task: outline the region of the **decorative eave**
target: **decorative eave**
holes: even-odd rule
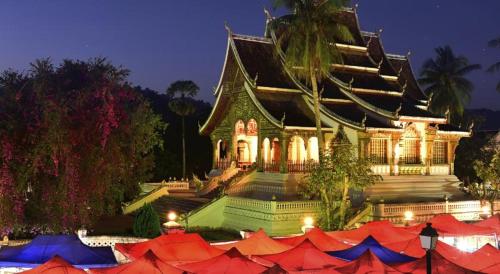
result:
[[[352,45],[347,44],[335,43],[335,47],[339,50],[344,53],[352,53],[361,55],[365,55],[368,54],[368,50],[367,47],[358,46]]]
[[[203,125],[199,127],[199,134],[201,135],[205,134],[205,130],[206,130],[210,122],[213,118],[214,114],[218,112],[219,104],[221,100],[222,94],[222,85],[220,85],[220,92],[217,92],[217,97],[213,107],[208,117]]]
[[[289,131],[298,131],[296,130],[303,131],[316,131],[316,127],[308,127],[290,126],[286,126],[285,125],[284,130]],[[322,127],[321,130],[324,131],[331,131],[334,129],[332,128]]]
[[[355,87],[351,88],[352,92],[356,93],[365,94],[379,94],[393,96],[400,97],[404,94],[403,93],[396,91],[390,91],[373,89],[359,88],[353,88]]]
[[[214,90],[214,95],[217,95],[221,89],[222,87],[223,78],[225,73],[226,66],[229,54],[230,46],[231,42],[230,41],[230,35],[228,34],[226,49],[225,57],[221,74],[217,85]]]
[[[340,71],[357,72],[364,72],[373,74],[377,74],[379,73],[379,69],[377,68],[367,67],[350,65],[338,64],[332,64],[332,67],[336,70]]]
[[[245,82],[244,86],[247,93],[251,99],[252,101],[264,117],[265,117],[275,126],[279,128],[284,128],[284,125],[268,112],[260,103],[253,92],[250,83],[246,82]]]
[[[406,122],[424,122],[442,124],[446,124],[448,119],[444,118],[426,117],[410,116],[399,116],[399,121]]]
[[[350,104],[355,103],[351,100],[347,99],[341,99],[325,98],[320,99],[321,103],[332,104]]]
[[[256,88],[256,84],[254,80],[249,75],[247,71],[244,67],[235,45],[233,36],[239,38],[243,36],[234,36],[234,35],[227,25],[226,24],[226,28],[228,32],[230,45],[238,66],[242,72],[246,81],[246,82],[250,84],[252,88]],[[247,37],[249,36],[244,36]]]
[[[437,134],[442,135],[456,135],[462,137],[469,137],[473,134],[471,132],[461,131],[445,131],[437,130]]]
[[[387,132],[404,132],[404,129],[402,128],[379,128],[367,127],[366,130],[366,132],[370,133]]]
[[[384,80],[388,81],[397,82],[399,78],[398,76],[386,75],[380,75],[380,78],[381,76]]]
[[[264,92],[284,93],[293,93],[302,94],[302,91],[298,89],[279,88],[273,87],[261,86],[257,86],[256,89],[257,91]]]

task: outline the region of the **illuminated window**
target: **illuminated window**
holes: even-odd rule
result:
[[[404,139],[403,142],[402,152],[400,156],[400,162],[403,164],[420,164],[419,149],[419,140],[417,139]]]
[[[247,124],[247,135],[257,135],[257,123],[254,119],[250,119]]]
[[[245,125],[243,121],[242,120],[238,120],[236,123],[235,128],[236,134],[239,135],[243,134],[244,136],[245,132]]]
[[[386,164],[388,163],[387,158],[387,139],[372,139],[370,140],[369,151],[369,156],[373,164]]]
[[[441,141],[435,141],[433,144],[433,164],[447,164],[447,142]]]

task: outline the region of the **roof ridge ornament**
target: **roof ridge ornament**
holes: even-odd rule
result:
[[[284,125],[284,122],[286,118],[286,113],[284,112],[282,117],[281,120],[281,126],[283,129]]]
[[[227,22],[228,21],[224,21],[224,26],[226,30],[228,33],[228,34],[232,35],[232,31],[229,26]]]
[[[396,116],[399,116],[399,112],[400,112],[402,108],[402,104],[404,103],[400,103],[399,107],[397,108],[395,114],[396,112]]]
[[[366,127],[366,125],[367,115],[365,111],[364,116],[361,122],[362,127]]]
[[[406,58],[409,59],[409,57],[410,57],[412,53],[410,49],[409,49],[406,55]]]
[[[367,50],[369,48],[373,38],[373,36],[369,36],[368,43],[367,41],[366,45]]]
[[[449,122],[450,118],[449,120],[450,112],[450,107],[448,106],[444,114],[447,122]]]
[[[470,123],[468,130],[469,128],[469,133],[472,134],[472,130],[473,130],[475,124],[473,119],[471,123],[471,125]]]
[[[402,87],[402,95],[404,95],[407,90],[408,81],[406,79],[405,82],[403,86]]]
[[[427,108],[429,108],[432,100],[433,98],[433,94],[435,93],[431,92],[428,97],[427,106]]]
[[[377,36],[380,37],[383,31],[383,28],[379,28],[379,30],[377,32]]]
[[[264,6],[264,12],[266,16],[267,21],[268,20],[272,20],[273,18],[268,9]]]
[[[379,75],[380,74],[380,70],[384,60],[383,56],[380,61],[379,63],[378,61],[377,67],[379,71]]]
[[[353,84],[355,80],[355,79],[353,76],[349,82],[349,88],[352,93]]]
[[[399,69],[397,74],[398,78],[399,78],[401,74],[403,69],[403,65],[401,65],[401,67]]]
[[[257,72],[253,80],[254,86],[258,85],[257,84],[258,76],[259,76],[258,72]]]

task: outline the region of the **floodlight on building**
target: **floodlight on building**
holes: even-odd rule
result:
[[[481,218],[486,219],[491,215],[491,209],[488,204],[486,204],[481,207],[481,213],[479,214]]]

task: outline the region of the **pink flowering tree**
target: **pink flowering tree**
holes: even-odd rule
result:
[[[138,183],[147,180],[154,165],[153,148],[162,145],[161,134],[166,126],[157,115],[153,113],[148,103],[126,83],[128,71],[110,64],[104,59],[95,59],[86,62],[66,60],[56,68],[49,60],[39,60],[32,64],[29,73],[23,74],[12,71],[5,71],[0,76],[0,230],[7,231],[14,226],[27,225],[48,227],[52,231],[70,231],[83,226],[91,226],[101,215],[118,213],[122,202],[135,196],[138,191]]]

